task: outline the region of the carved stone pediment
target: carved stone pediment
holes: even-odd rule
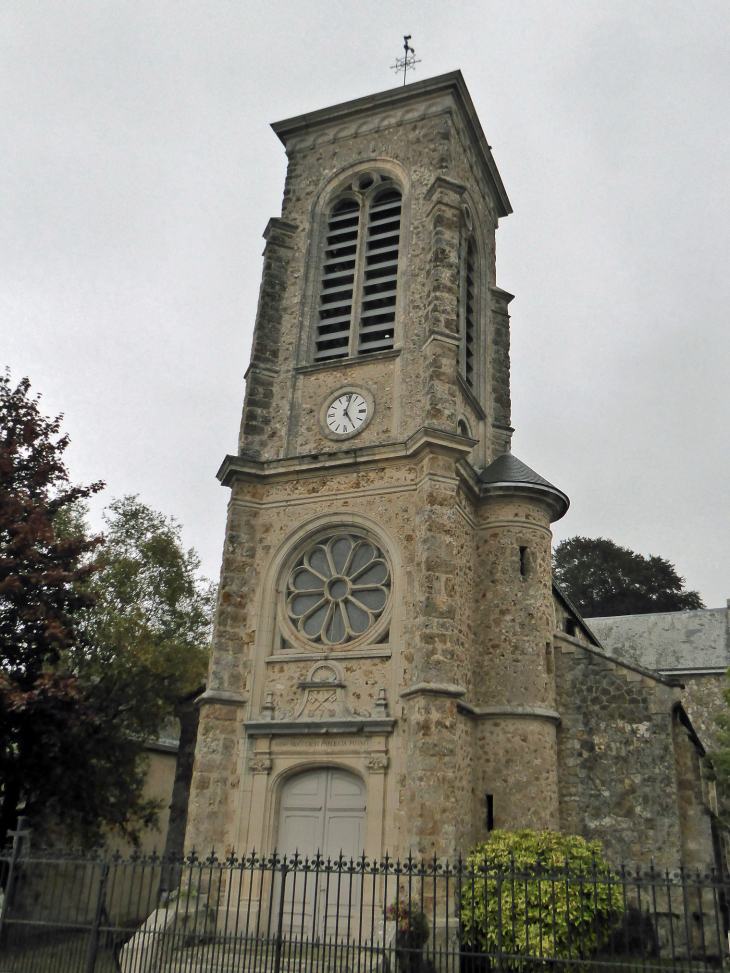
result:
[[[302,697],[293,717],[294,721],[317,721],[350,719],[353,715],[345,700],[345,685],[341,667],[332,661],[315,664],[307,679],[299,682],[299,688],[302,693]]]
[[[353,713],[346,701],[346,687],[342,668],[333,660],[315,663],[307,678],[297,683],[302,696],[291,719],[277,719],[271,692],[267,693],[267,699],[263,706],[262,719],[244,722],[244,727],[248,736],[298,736],[304,734],[388,734],[393,731],[395,720],[389,717],[385,688],[380,690],[371,716],[359,716]]]

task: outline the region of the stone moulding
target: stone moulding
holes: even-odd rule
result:
[[[355,357],[349,357],[321,362],[296,365],[292,370],[297,374],[313,373],[331,370],[341,370],[345,367],[366,364],[371,362],[398,358],[402,352],[401,346],[396,348],[378,352],[372,352]]]
[[[234,690],[220,689],[208,689],[196,700],[196,705],[200,706],[209,704],[242,706],[248,703],[249,698],[248,693]]]
[[[466,694],[466,689],[455,684],[447,683],[437,683],[421,682],[405,688],[400,693],[400,698],[406,698],[417,695],[437,695],[450,697],[458,699]]]
[[[244,732],[251,737],[281,735],[297,736],[301,735],[348,734],[348,735],[361,733],[365,735],[392,733],[395,725],[395,719],[347,718],[345,719],[315,720],[309,721],[298,720],[276,721],[248,721],[243,723]]]
[[[541,502],[548,508],[552,522],[562,518],[569,508],[569,501],[566,495],[557,488],[538,484],[507,481],[500,482],[480,483],[482,497],[509,499],[527,497]]]
[[[561,723],[561,716],[557,711],[547,708],[535,706],[507,705],[500,704],[480,706],[475,706],[464,701],[458,701],[457,706],[458,711],[476,720],[488,720],[505,718],[512,719],[520,719],[543,720],[557,724]]]
[[[217,477],[224,486],[231,486],[237,479],[253,483],[264,483],[290,479],[293,473],[321,476],[324,460],[328,470],[335,469],[339,472],[348,472],[354,469],[368,469],[370,465],[377,466],[388,460],[417,459],[427,450],[439,454],[449,454],[458,458],[467,457],[472,447],[467,444],[463,437],[445,430],[423,426],[404,442],[360,447],[323,453],[298,455],[284,459],[262,462],[248,457],[227,455],[217,473]]]

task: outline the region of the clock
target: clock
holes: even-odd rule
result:
[[[325,422],[330,433],[339,436],[351,435],[359,431],[369,418],[370,412],[370,407],[365,397],[357,391],[343,392],[327,406]]]

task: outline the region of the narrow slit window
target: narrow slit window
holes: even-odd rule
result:
[[[492,794],[486,794],[486,829],[489,833],[494,830],[494,798]]]
[[[527,554],[528,548],[525,546],[519,546],[519,552],[520,574],[523,578],[527,577],[528,570],[527,559]]]

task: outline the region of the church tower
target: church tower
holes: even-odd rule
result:
[[[510,454],[509,295],[495,285],[495,230],[510,204],[461,73],[455,72],[274,124],[289,157],[282,213],[266,226],[263,275],[237,455],[226,457],[218,476],[231,493],[209,681],[203,698],[187,832],[187,848],[340,853],[457,855],[493,827],[558,826],[556,724],[552,639],[555,624],[550,581],[550,524],[567,510],[568,498]]]

